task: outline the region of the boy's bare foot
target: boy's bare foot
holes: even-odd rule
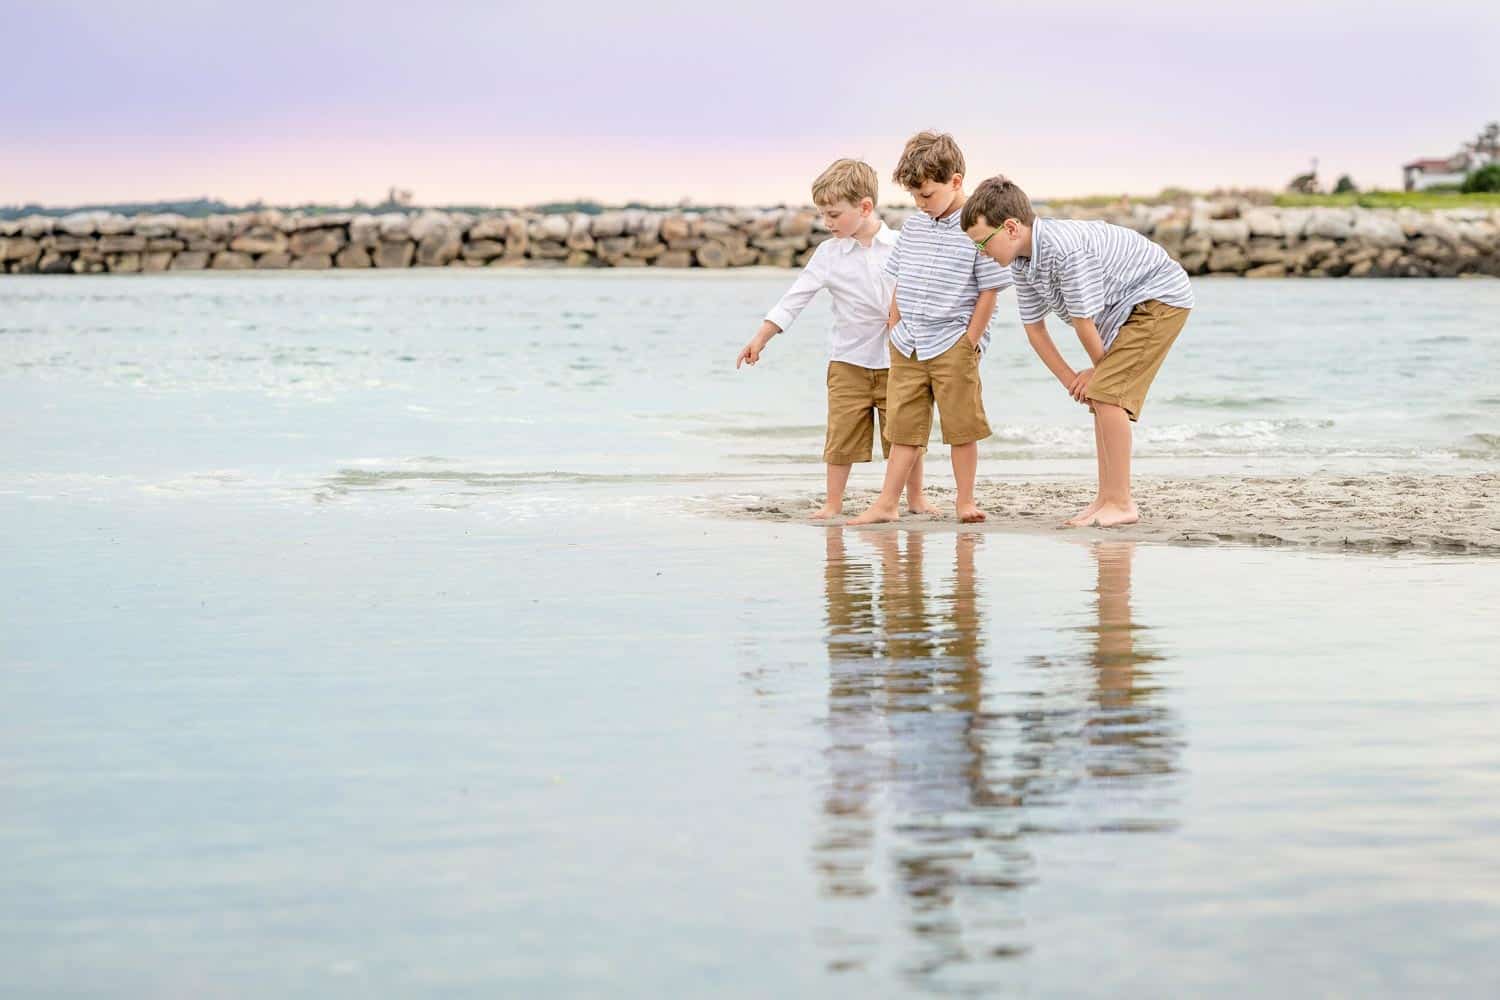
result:
[[[980,523],[987,519],[986,513],[979,509],[973,502],[958,505],[956,509],[957,518],[960,523]]]
[[[1106,528],[1123,526],[1137,523],[1139,519],[1139,513],[1135,504],[1132,502],[1127,505],[1105,504],[1100,506],[1095,515],[1092,523],[1097,526]]]
[[[923,496],[919,496],[914,500],[909,500],[907,509],[910,514],[927,514],[936,515],[942,512],[930,503]]]
[[[1063,522],[1065,526],[1079,527],[1090,524],[1096,514],[1103,505],[1103,500],[1096,498],[1089,506],[1079,513]]]
[[[841,504],[837,506],[830,504],[825,504],[810,516],[810,520],[826,520],[841,516],[842,512]]]
[[[899,519],[899,510],[896,502],[885,503],[878,499],[865,511],[847,522],[851,526],[894,522]]]

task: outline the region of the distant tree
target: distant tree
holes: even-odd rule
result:
[[[1333,192],[1337,194],[1352,193],[1357,193],[1358,189],[1350,176],[1346,174],[1340,176],[1337,181]]]
[[[1467,175],[1461,189],[1465,193],[1500,192],[1500,162],[1491,163],[1472,172]]]

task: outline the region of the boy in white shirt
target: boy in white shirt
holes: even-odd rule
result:
[[[888,323],[894,284],[885,267],[897,238],[874,211],[879,185],[874,170],[862,161],[841,158],[813,181],[812,197],[833,237],[820,244],[800,275],[737,357],[736,366],[756,363],[769,340],[790,326],[820,289],[830,291],[834,317],[827,374],[828,412],[824,459],[827,464],[827,497],[813,520],[835,518],[842,513],[843,494],[854,463],[872,461],[872,441],[878,421],[883,455],[889,458],[891,443],[886,431],[886,385],[889,366]],[[920,455],[905,482],[908,509],[914,513],[936,513],[923,495],[923,469]]]

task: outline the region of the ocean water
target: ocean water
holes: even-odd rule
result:
[[[822,387],[820,311],[774,342],[757,370],[734,372],[732,359],[786,275],[411,274],[0,280],[0,512],[5,558],[0,644],[0,996],[676,996],[1493,995],[1500,986],[1500,782],[1499,565],[1490,560],[1155,546],[952,529],[855,531],[704,517],[701,498],[817,487]],[[1200,306],[1156,386],[1136,448],[1140,471],[1165,475],[1494,470],[1500,455],[1495,282],[1200,282]],[[996,439],[984,444],[981,475],[1083,476],[1087,425],[1033,361],[1004,301],[983,376]]]

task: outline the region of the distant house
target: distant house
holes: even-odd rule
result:
[[[1491,123],[1471,142],[1466,144],[1457,153],[1445,158],[1426,158],[1415,160],[1402,166],[1405,191],[1421,190],[1440,185],[1461,185],[1470,172],[1492,163],[1500,162],[1500,123]]]
[[[1467,152],[1450,157],[1441,159],[1429,158],[1415,160],[1403,166],[1404,189],[1408,191],[1418,191],[1439,185],[1461,185],[1470,170],[1469,162],[1470,158]]]

